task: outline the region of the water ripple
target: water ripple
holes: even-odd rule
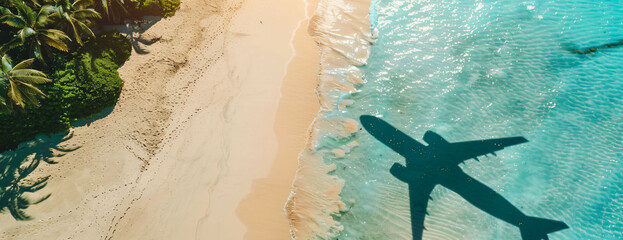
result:
[[[480,163],[471,161],[462,166],[465,171],[497,191],[527,214],[566,221],[570,229],[550,234],[550,239],[623,239],[623,120],[623,48],[605,49],[589,55],[580,55],[569,52],[570,48],[582,49],[623,39],[623,3],[619,1],[517,1],[513,0],[483,1],[442,0],[438,1],[381,1],[374,2],[371,21],[380,34],[372,48],[368,64],[360,68],[366,83],[357,87],[357,91],[345,97],[355,103],[328,116],[356,119],[361,114],[379,115],[418,140],[426,130],[433,129],[451,141],[522,135],[531,140],[528,144],[506,149],[495,157],[483,158]],[[328,138],[318,145],[318,150],[336,148],[350,141],[357,141],[360,145],[339,159],[326,150],[325,162],[339,165],[333,174],[345,180],[341,195],[349,210],[335,217],[344,227],[339,239],[411,239],[407,186],[394,178],[387,172],[392,163],[405,161],[365,133],[360,131],[346,138]],[[424,239],[520,239],[518,229],[482,212],[451,191],[438,186],[431,195],[435,200],[429,203]]]

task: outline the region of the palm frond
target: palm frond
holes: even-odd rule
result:
[[[13,76],[14,79],[24,83],[35,84],[42,84],[49,83],[52,81],[49,79],[44,77],[36,76]]]
[[[23,88],[19,88],[19,89],[22,93],[22,94],[26,93],[26,95],[33,95],[37,94],[44,97],[46,96],[43,92],[36,87],[29,83],[21,81],[19,81],[18,84],[23,86]]]
[[[70,29],[74,36],[74,38],[78,44],[82,46],[83,44],[83,43],[78,32],[78,30],[75,25],[74,23],[75,22],[70,19],[68,22],[69,24],[68,29]]]
[[[34,62],[35,59],[34,58],[30,58],[30,59],[25,60],[19,63],[13,67],[13,70],[27,69],[31,67]]]
[[[13,15],[15,16],[8,16],[3,19],[2,22],[3,23],[9,26],[19,28],[23,28],[28,26],[26,22],[21,17],[17,16]]]
[[[108,2],[110,0],[101,0],[101,3],[106,15],[106,16],[110,16],[110,14]]]
[[[42,93],[42,92],[35,87],[31,85],[33,88],[25,88],[19,89],[22,91],[22,95],[25,100],[31,105],[36,106],[40,106],[40,103],[37,97],[37,93],[34,90],[36,90]],[[30,172],[34,171],[34,170],[37,166],[34,166],[26,175],[30,174]],[[39,161],[32,161],[37,163],[38,166]]]
[[[45,29],[38,31],[43,35],[45,35],[51,38],[58,40],[65,40],[70,41],[70,39],[63,31],[56,29]]]
[[[57,13],[57,9],[53,6],[49,5],[46,5],[42,7],[37,15],[35,26],[40,27],[44,27],[55,22],[53,17],[50,16],[56,13]]]
[[[43,43],[47,45],[55,48],[62,51],[68,52],[69,50],[67,44],[64,42],[68,42],[72,40],[63,32],[59,30],[55,29],[47,29],[45,30],[40,30],[40,39]]]
[[[19,33],[17,34],[19,38],[22,42],[26,42],[26,39],[29,38],[29,37],[37,34],[37,32],[33,29],[29,27],[25,28],[24,28],[17,32]]]
[[[81,31],[91,36],[91,37],[95,37],[95,35],[91,29],[84,23],[78,21],[76,24]]]
[[[43,72],[33,69],[16,69],[16,67],[14,67],[12,71],[9,72],[9,75],[14,78],[17,77],[45,77],[43,78],[47,77]]]
[[[37,98],[37,95],[45,96],[46,95],[37,88],[30,84],[24,82],[16,81],[11,81],[12,85],[11,91],[7,94],[11,99],[15,105],[23,109],[26,107],[26,101],[31,104],[35,106],[39,106],[39,102]],[[27,167],[21,170],[25,175],[29,174],[28,170],[29,171],[36,169],[36,164],[33,168]],[[38,165],[38,161],[33,161]]]
[[[69,49],[66,43],[50,38],[46,37],[47,36],[42,36],[41,39],[44,44],[52,47],[61,51],[68,52],[69,52]]]
[[[7,93],[7,97],[17,106],[21,108],[24,108],[24,103],[21,91],[20,90],[18,85],[14,81],[10,81],[9,88]]]

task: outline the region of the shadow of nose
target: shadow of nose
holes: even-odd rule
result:
[[[378,122],[378,119],[372,116],[368,115],[363,115],[361,116],[360,117],[360,121],[362,125],[366,130],[370,131],[373,127],[375,124],[375,122]]]
[[[368,115],[362,115],[361,117],[360,115],[360,120],[362,123],[363,124],[371,124],[376,118],[372,116]]]

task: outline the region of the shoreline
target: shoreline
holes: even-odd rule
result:
[[[362,0],[349,2],[320,0],[317,8],[310,22],[309,33],[317,44],[320,51],[320,64],[318,86],[316,87],[317,97],[321,107],[310,126],[305,146],[299,154],[297,171],[292,186],[292,190],[286,206],[292,238],[305,239],[312,239],[319,238],[326,239],[338,237],[344,227],[332,217],[348,210],[347,204],[342,201],[340,194],[345,181],[330,173],[337,168],[335,164],[325,164],[321,151],[316,151],[321,132],[329,132],[344,137],[350,136],[358,131],[358,121],[354,119],[329,117],[325,114],[338,108],[350,105],[350,101],[339,101],[344,94],[356,92],[355,86],[364,82],[357,66],[366,64],[369,54],[370,43],[374,42],[374,36],[370,28],[369,16],[370,0]],[[345,153],[343,149],[350,149],[357,146],[357,142],[352,142],[332,151],[336,155]]]
[[[165,239],[180,238],[237,239],[265,233],[257,230],[267,228],[264,224],[244,220],[268,215],[245,209],[239,203],[244,199],[257,200],[278,211],[270,211],[270,216],[282,218],[270,229],[283,230],[274,235],[288,238],[288,225],[283,209],[296,168],[294,157],[281,171],[277,159],[282,162],[290,158],[292,151],[301,151],[298,145],[290,147],[291,139],[301,137],[299,144],[303,144],[308,123],[297,117],[313,118],[318,105],[312,90],[302,86],[315,85],[316,69],[307,69],[316,58],[300,57],[305,51],[292,48],[292,38],[300,39],[305,17],[305,2],[224,0],[218,1],[186,0],[174,17],[161,20],[138,36],[144,39],[161,39],[150,46],[143,46],[150,54],[134,54],[119,71],[126,84],[118,103],[107,117],[74,129],[74,137],[61,145],[82,147],[55,160],[60,164],[40,166],[33,175],[51,175],[48,186],[34,195],[52,194],[51,199],[27,209],[36,220],[27,222],[10,221],[5,214],[0,219],[8,223],[0,227],[1,239],[19,237],[29,239],[67,238],[88,239]],[[254,198],[252,183],[272,178],[280,184],[279,192],[262,194]],[[293,74],[304,68],[310,79],[300,86],[292,80],[301,81],[302,73]],[[282,128],[289,114],[298,119]],[[298,113],[283,113],[287,109],[296,109]],[[301,104],[309,109],[300,114]],[[289,66],[296,61],[302,66]],[[271,199],[265,201],[259,199],[267,196]]]
[[[294,54],[287,67],[287,71],[280,91],[281,97],[277,111],[276,119],[273,127],[277,137],[278,150],[269,173],[266,177],[254,180],[252,190],[240,203],[236,211],[238,216],[247,227],[247,232],[243,239],[290,239],[290,228],[284,207],[290,194],[290,190],[297,168],[297,160],[300,151],[307,142],[308,128],[319,109],[319,103],[315,92],[320,61],[319,50],[315,42],[308,33],[309,22],[317,6],[317,0],[303,0],[305,9],[305,18],[300,21],[297,29],[293,36],[291,43],[294,50]]]

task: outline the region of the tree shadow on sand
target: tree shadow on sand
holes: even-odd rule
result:
[[[100,119],[102,119],[106,117],[110,114],[111,114],[114,109],[116,105],[115,103],[115,105],[105,108],[100,112],[88,118],[80,119],[77,120],[71,123],[71,126],[74,127],[89,126],[94,122]]]
[[[80,147],[63,147],[59,145],[71,138],[74,132],[70,132],[54,134],[48,136],[44,135],[40,135],[31,141],[21,143],[17,149],[0,153],[0,212],[9,211],[12,216],[17,220],[28,220],[33,219],[23,211],[31,205],[36,204],[48,199],[51,194],[48,194],[36,200],[32,200],[25,194],[31,194],[45,187],[50,176],[40,177],[29,177],[42,161],[49,164],[53,164],[58,163],[52,158],[62,156]]]
[[[125,20],[123,25],[113,25],[105,26],[103,30],[116,30],[124,34],[128,39],[132,45],[134,51],[138,54],[147,54],[150,52],[144,48],[157,42],[162,38],[158,37],[153,38],[149,39],[146,39],[143,34],[146,31],[162,19],[162,17],[154,16],[146,16],[141,19]]]

